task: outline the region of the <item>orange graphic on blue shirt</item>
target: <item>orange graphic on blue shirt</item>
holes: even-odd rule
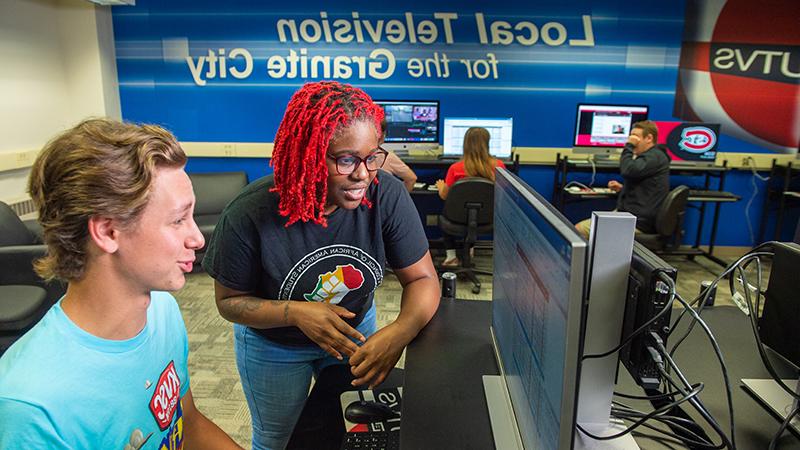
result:
[[[337,304],[344,298],[347,293],[359,288],[363,285],[364,279],[363,273],[350,264],[345,265],[338,265],[334,271],[319,275],[318,282],[312,293],[302,295],[308,301],[313,301]]]

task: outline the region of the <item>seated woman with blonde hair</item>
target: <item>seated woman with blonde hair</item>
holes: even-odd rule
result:
[[[449,190],[456,181],[466,177],[480,177],[495,181],[495,167],[506,168],[502,161],[491,156],[489,152],[490,133],[485,128],[477,127],[470,127],[465,134],[463,142],[463,158],[450,166],[444,180],[439,179],[436,183],[440,197],[444,200],[448,197]],[[446,257],[441,266],[451,267],[460,266],[460,260],[456,255],[454,237],[445,234],[443,238],[446,250]]]

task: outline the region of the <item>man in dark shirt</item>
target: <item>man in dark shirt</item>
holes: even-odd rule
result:
[[[615,180],[608,181],[608,187],[618,193],[617,210],[629,212],[637,217],[636,231],[653,233],[655,225],[655,220],[658,210],[669,191],[669,171],[670,159],[665,150],[661,147],[655,145],[657,140],[657,128],[654,122],[648,120],[635,123],[620,158],[620,172],[623,178],[623,184]],[[577,224],[576,228],[583,234],[588,237],[590,224],[590,218]]]

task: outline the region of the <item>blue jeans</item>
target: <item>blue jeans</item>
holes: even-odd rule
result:
[[[308,395],[312,374],[316,377],[322,369],[330,365],[346,363],[347,359],[340,361],[333,357],[316,345],[302,347],[282,345],[268,340],[244,325],[234,324],[234,335],[237,364],[243,389],[251,415],[253,432],[252,443],[253,450],[270,449],[284,449],[287,444]],[[376,331],[376,315],[374,302],[357,329],[367,337]]]

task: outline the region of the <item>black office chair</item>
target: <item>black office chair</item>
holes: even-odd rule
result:
[[[667,252],[676,250],[680,247],[683,234],[683,223],[685,211],[689,196],[689,188],[684,185],[680,185],[669,192],[667,196],[662,203],[657,213],[654,225],[655,233],[635,233],[635,240],[639,242],[649,249],[655,252]]]
[[[23,285],[0,285],[0,356],[17,340],[38,322],[44,315],[50,307],[47,297],[47,292],[39,286]]]
[[[58,281],[46,282],[33,271],[33,262],[46,254],[46,247],[42,242],[41,229],[36,222],[23,222],[19,217],[6,203],[0,202],[0,269],[0,285],[25,285],[38,286],[46,290],[47,308],[55,303],[66,291],[66,286]]]
[[[247,172],[234,172],[192,173],[188,174],[193,186],[196,202],[193,217],[205,239],[206,245],[210,242],[216,225],[226,205],[248,184]],[[196,259],[201,263],[205,250],[205,246],[197,252]],[[201,264],[195,264],[195,272],[201,268]]]
[[[448,193],[442,214],[438,217],[440,229],[448,235],[463,238],[463,249],[461,257],[461,267],[453,270],[445,267],[439,267],[440,270],[446,270],[458,274],[462,274],[473,283],[472,293],[478,294],[482,285],[475,274],[493,275],[491,271],[476,269],[471,257],[470,250],[477,240],[478,235],[493,232],[493,215],[494,183],[484,178],[476,177],[466,177],[453,184]]]
[[[17,339],[40,320],[47,311],[65,292],[66,286],[58,281],[46,282],[37,275],[33,269],[33,262],[46,254],[46,246],[42,244],[41,229],[35,222],[23,222],[11,207],[0,201],[0,269],[0,323],[0,354]]]

